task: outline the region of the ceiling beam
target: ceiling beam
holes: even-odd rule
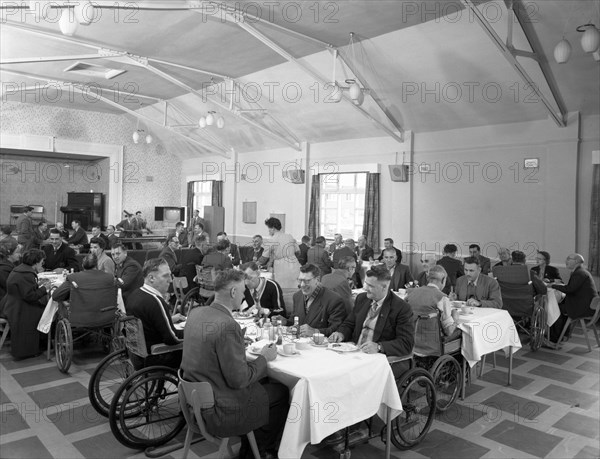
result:
[[[552,104],[540,90],[538,86],[527,72],[517,60],[511,49],[507,46],[478,8],[474,4],[472,0],[460,0],[471,12],[481,27],[498,49],[504,57],[511,65],[524,82],[532,89],[542,102],[550,115],[559,127],[566,127],[566,112],[556,99],[552,86],[548,81],[545,73],[543,74],[550,88],[552,96],[558,108],[558,114]],[[524,29],[523,31],[531,44],[531,41]]]
[[[79,55],[55,56],[42,56],[18,58],[0,58],[0,65],[15,64],[32,63],[55,62],[62,61],[79,60],[102,59],[108,57],[108,56],[97,54],[81,54]],[[115,56],[119,56],[119,53],[111,53]]]
[[[264,44],[283,57],[288,61],[295,64],[308,74],[324,85],[330,83],[327,79],[296,58],[272,40],[267,37],[252,26],[243,21],[243,17],[239,17],[235,14],[227,13],[228,20],[245,30]],[[342,99],[344,100],[370,120],[380,129],[399,142],[403,143],[402,133],[398,134],[373,117],[370,113],[360,106],[356,105],[347,95],[343,94]]]

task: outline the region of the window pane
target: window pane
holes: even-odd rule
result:
[[[346,238],[350,237],[355,238],[362,233],[362,226],[364,215],[364,208],[366,177],[366,173],[346,173],[342,174],[328,174],[322,177],[322,188],[320,208],[321,224],[321,235],[331,239],[335,233],[340,233]]]

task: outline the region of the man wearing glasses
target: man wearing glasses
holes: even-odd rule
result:
[[[288,321],[288,325],[292,325],[296,316],[299,318],[300,328],[301,337],[311,336],[318,331],[327,336],[336,331],[346,317],[346,310],[342,298],[337,294],[322,286],[319,280],[321,274],[319,268],[311,263],[300,267],[300,273],[298,279],[300,290],[293,295],[293,311]]]
[[[50,245],[41,246],[46,256],[45,263],[45,269],[48,271],[52,271],[58,269],[63,269],[72,270],[77,272],[80,271],[80,266],[74,250],[64,243],[59,230],[53,227],[50,231],[49,241],[50,239]]]

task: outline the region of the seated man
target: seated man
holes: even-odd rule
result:
[[[571,270],[571,274],[568,283],[565,285],[553,283],[549,286],[561,292],[566,295],[559,307],[562,315],[557,320],[550,328],[550,340],[556,343],[569,316],[572,320],[591,316],[594,312],[590,307],[592,300],[598,296],[598,291],[593,278],[589,271],[583,268],[584,259],[582,255],[576,253],[568,255],[565,262],[567,268]],[[572,328],[565,333],[565,338],[569,339]]]
[[[257,263],[252,261],[241,265],[240,270],[246,274],[244,297],[245,303],[242,303],[242,311],[251,311],[252,309],[265,308],[269,310],[268,317],[277,316],[281,316],[287,319],[287,314],[282,290],[278,283],[273,280],[261,277],[260,274],[260,269]]]
[[[337,233],[335,234],[334,235],[334,241],[329,247],[328,252],[332,255],[338,250],[344,247],[343,237],[341,234]]]
[[[168,265],[162,258],[149,259],[144,265],[143,272],[143,285],[131,292],[126,303],[126,314],[139,318],[142,322],[147,349],[150,355],[152,345],[158,344],[175,345],[181,343],[183,339],[183,330],[175,329],[174,324],[186,319],[178,313],[171,317],[168,305],[164,298],[167,293],[172,280],[171,272]],[[154,365],[164,365],[176,368],[180,367],[181,357],[181,350],[164,354],[149,356],[144,360],[130,353],[130,357],[135,368],[138,369]]]
[[[112,249],[112,247],[118,243],[118,238],[116,234],[115,233],[115,227],[112,225],[108,225],[107,228],[107,232],[106,237],[108,241],[108,243],[106,247],[106,249]]]
[[[410,289],[406,298],[406,302],[410,305],[415,316],[424,315],[440,311],[441,313],[441,326],[444,334],[447,341],[457,338],[460,334],[460,330],[452,317],[452,304],[448,297],[441,290],[444,286],[448,275],[442,266],[434,266],[429,270],[428,277],[428,283],[420,288]],[[420,334],[417,338],[419,346],[415,345],[415,351],[425,355],[436,355],[439,351],[437,336],[433,336],[427,333],[435,333],[437,330],[437,326],[430,326],[433,322],[427,321],[421,321],[419,326]]]
[[[192,288],[197,286],[195,280],[197,273],[196,266],[201,265],[204,255],[202,251],[203,245],[206,241],[205,237],[199,234],[192,242],[190,250],[183,250],[181,257],[181,266],[179,275],[186,277],[188,286],[184,291],[186,293]]]
[[[159,254],[159,258],[164,259],[168,264],[170,269],[173,274],[178,274],[180,267],[178,263],[176,251],[180,248],[179,239],[176,236],[170,237],[166,245]]]
[[[367,244],[367,240],[365,236],[361,235],[357,239],[358,244],[355,250],[360,260],[365,261],[373,261],[374,254],[374,250]]]
[[[256,262],[260,267],[265,267],[268,261],[268,258],[264,256],[265,247],[263,245],[263,239],[261,235],[254,235],[252,239],[252,255],[250,261]]]
[[[418,275],[417,280],[419,286],[424,286],[429,284],[428,277],[427,278],[429,272],[432,267],[436,266],[436,256],[431,253],[424,253],[421,257],[421,263],[424,270]],[[450,285],[449,276],[446,276],[446,282],[442,290],[445,291],[445,290],[450,291]]]
[[[233,269],[232,261],[228,254],[229,245],[229,241],[227,239],[223,239],[218,241],[214,250],[211,251],[205,255],[202,261],[202,267],[211,267],[217,270]]]
[[[456,293],[458,300],[466,302],[468,306],[493,308],[502,309],[502,301],[499,284],[496,280],[488,276],[481,274],[481,270],[478,259],[474,257],[466,257],[464,268],[465,275],[461,277],[457,280]]]
[[[261,457],[266,453],[274,455],[285,424],[289,407],[289,394],[286,386],[266,379],[267,363],[277,357],[273,349],[266,346],[253,362],[246,359],[243,334],[239,324],[232,318],[232,312],[241,303],[245,289],[243,272],[230,270],[218,273],[215,282],[215,301],[210,305],[192,310],[186,324],[186,329],[181,367],[183,378],[188,381],[209,381],[213,389],[215,406],[202,412],[209,434],[225,437],[243,435],[239,458],[244,459],[253,457],[245,433],[253,430]]]
[[[394,242],[392,238],[385,238],[384,241],[384,247],[379,256],[377,259],[379,262],[383,261],[384,253],[384,251],[388,249],[392,249],[395,251],[397,259],[397,263],[401,263],[402,259],[402,254],[401,250],[394,247]]]
[[[105,244],[105,248],[109,248],[110,242],[107,236],[102,233],[101,230],[100,226],[93,226],[91,232],[91,238],[99,238],[103,240]],[[90,243],[91,245],[91,240]]]
[[[391,290],[396,291],[399,289],[404,289],[406,285],[413,281],[409,266],[401,264],[397,259],[397,254],[394,248],[384,249],[383,254],[383,261],[391,276],[390,287]]]
[[[117,243],[111,250],[112,258],[115,263],[115,275],[122,291],[123,300],[127,305],[127,299],[131,292],[142,286],[144,283],[144,277],[142,268],[138,262],[127,256],[127,250],[123,244]]]
[[[184,223],[182,222],[178,222],[177,224],[176,222],[175,232],[175,236],[178,240],[181,247],[187,247],[188,245],[188,233],[186,229],[184,227]]]
[[[543,281],[532,272],[530,272],[530,278],[531,284],[533,291],[533,295],[543,294],[547,294],[547,288]],[[512,262],[512,266],[526,265],[526,256],[524,252],[520,251],[513,251],[511,255]]]
[[[389,287],[391,277],[388,270],[384,266],[378,265],[367,271],[364,286],[366,292],[361,294],[356,298],[355,307],[348,317],[337,330],[328,337],[330,342],[352,341],[364,352],[369,354],[382,353],[388,356],[407,356],[412,353],[414,342],[414,322],[412,309],[406,302],[393,293]],[[396,378],[409,369],[411,361],[407,360],[393,364],[392,369]]]
[[[455,244],[445,244],[443,251],[443,257],[435,264],[442,266],[447,272],[450,284],[449,288],[444,287],[443,292],[449,294],[452,287],[456,288],[457,279],[465,274],[461,261],[456,258],[456,253],[458,249]]]
[[[32,248],[36,248],[39,249],[48,238],[49,236],[48,226],[47,223],[42,221],[38,225],[36,229],[34,230],[32,244]]]
[[[88,244],[88,239],[87,235],[85,231],[81,226],[81,222],[76,219],[72,221],[72,227],[74,231],[73,235],[67,241],[69,245],[79,246],[83,246]]]
[[[85,293],[90,295],[89,302],[97,301],[96,297],[99,291],[114,288],[114,298],[101,298],[102,306],[117,305],[117,290],[114,276],[103,271],[97,269],[98,258],[93,252],[84,257],[82,264],[84,271],[72,274],[67,277],[67,281],[62,283],[52,294],[52,298],[57,301],[64,301],[69,300],[72,286],[73,287],[88,291]]]
[[[300,268],[299,278],[300,290],[293,295],[293,311],[286,325],[293,325],[295,316],[299,318],[300,328],[300,335],[304,337],[311,336],[318,331],[327,336],[336,331],[347,315],[343,300],[339,295],[322,286],[319,280],[321,274],[317,266],[308,263]]]
[[[66,242],[69,238],[69,232],[68,230],[64,228],[64,226],[62,222],[57,222],[55,225],[55,229],[57,229],[60,233],[62,239]]]
[[[479,259],[480,267],[481,267],[481,271],[484,275],[488,275],[491,269],[491,263],[490,259],[482,255],[481,254],[481,247],[477,244],[470,244],[469,247],[469,252],[471,257],[475,257]]]
[[[310,237],[306,235],[301,238],[301,243],[299,246],[300,253],[297,258],[301,266],[307,263],[307,253],[310,247]]]
[[[50,230],[50,244],[42,247],[46,257],[45,260],[45,270],[52,271],[58,269],[63,269],[75,271],[80,271],[80,266],[76,256],[75,251],[66,244],[61,237],[59,229],[54,228]]]
[[[218,232],[217,235],[217,242],[221,241],[225,241],[229,242],[228,253],[231,259],[233,266],[239,266],[241,258],[238,246],[235,244],[230,242],[226,232]]]
[[[336,268],[333,272],[322,277],[321,284],[326,288],[338,294],[343,299],[346,309],[346,313],[349,314],[354,306],[354,301],[352,297],[352,291],[350,287],[350,283],[356,269],[357,264],[354,257],[347,256],[339,260]]]
[[[331,273],[332,262],[330,258],[328,253],[325,248],[326,244],[326,239],[322,236],[318,236],[315,241],[315,245],[307,250],[307,264],[311,264],[317,266],[321,275],[323,275]]]
[[[204,236],[205,239],[208,239],[209,234],[204,231],[204,225],[201,223],[197,223],[193,225],[188,233],[188,237],[189,247],[193,246],[194,242],[198,236]]]
[[[113,276],[114,279],[115,269],[115,263],[105,252],[106,245],[104,239],[97,237],[93,237],[90,241],[90,252],[95,254],[97,258],[97,269],[105,272]]]

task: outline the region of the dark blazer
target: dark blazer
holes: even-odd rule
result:
[[[353,308],[354,304],[351,290],[346,275],[339,270],[333,270],[333,272],[324,276],[321,281],[323,286],[336,293],[343,299],[346,309],[348,315]]]
[[[68,243],[74,245],[80,245],[89,244],[87,234],[83,228],[79,227],[70,238],[69,237]]]
[[[190,381],[205,381],[211,384],[214,394],[215,404],[213,408],[201,411],[210,434],[226,437],[243,435],[266,424],[269,418],[269,401],[266,391],[258,381],[266,376],[267,362],[263,356],[259,356],[253,361],[246,361],[243,332],[228,310],[220,304],[213,303],[205,307],[192,309],[186,323],[181,367],[184,379]]]
[[[176,273],[179,269],[177,266],[178,262],[176,253],[168,246],[165,246],[159,254],[159,258],[163,258],[167,262],[172,273]]]
[[[217,251],[212,251],[204,256],[201,264],[205,267],[212,267],[218,270],[232,269],[233,265],[230,257],[229,256]]]
[[[373,342],[379,343],[382,348],[382,352],[388,356],[406,356],[412,352],[414,344],[414,324],[412,308],[403,300],[389,290],[382,304],[380,313],[374,329]],[[371,302],[366,293],[361,293],[356,299],[354,308],[350,314],[337,331],[343,334],[345,341],[352,341],[357,343],[360,337],[365,319],[371,306]]]
[[[481,307],[501,309],[503,304],[499,285],[496,280],[486,275],[480,274],[477,279],[477,284],[475,290],[475,296],[477,300],[481,302]],[[458,300],[463,301],[467,300],[468,277],[464,276],[457,280],[456,291]]]
[[[189,244],[188,237],[188,233],[186,229],[183,229],[179,234],[177,237],[178,237],[179,242],[182,247],[187,247]]]
[[[186,277],[188,284],[188,288],[191,288],[195,286],[194,278],[195,278],[197,273],[196,269],[196,265],[201,265],[204,256],[199,248],[191,248],[190,250],[181,250],[181,264],[180,275]]]
[[[33,241],[34,233],[34,229],[32,219],[26,215],[22,213],[18,218],[16,222],[17,239],[18,243],[24,245],[23,250],[27,250],[30,248]]]
[[[455,287],[458,278],[464,275],[464,271],[463,266],[460,260],[447,256],[445,256],[438,260],[436,264],[442,266],[446,271],[448,275],[450,281],[450,285]],[[443,293],[449,294],[450,289],[443,288]]]
[[[140,287],[144,284],[143,272],[140,264],[128,255],[121,266],[117,265],[115,269],[115,277],[120,279],[124,282],[120,285],[124,302],[127,302],[127,299],[131,292]]]
[[[265,286],[259,298],[259,303],[262,308],[268,308],[270,311],[269,318],[275,315],[279,315],[287,318],[287,313],[283,296],[282,290],[278,283],[269,279],[265,279]],[[250,290],[246,287],[244,294],[244,298],[248,307],[254,306],[255,302]]]
[[[297,257],[298,260],[301,265],[303,265],[307,263],[307,253],[310,247],[306,244],[302,242],[299,246],[300,253]]]
[[[39,227],[34,230],[33,236],[32,243],[31,247],[39,249],[44,241],[50,237],[44,232],[40,232]]]
[[[312,303],[307,315],[305,312],[304,303],[304,298],[301,290],[297,291],[293,296],[293,310],[288,320],[288,325],[292,325],[294,321],[294,317],[298,316],[300,325],[306,324],[313,328],[319,329],[320,332],[327,336],[336,331],[347,315],[343,299],[337,294],[324,287],[323,287]]]
[[[119,239],[114,233],[106,237],[108,241],[107,248],[107,249],[112,248],[119,240]]]
[[[8,277],[14,268],[15,266],[13,263],[6,259],[4,260],[0,260],[0,302],[6,293],[7,289],[7,283]]]
[[[598,292],[594,282],[593,278],[589,272],[580,266],[572,272],[567,285],[553,285],[553,288],[566,294],[564,301],[564,307],[568,316],[573,319],[592,316],[593,311],[589,308],[593,298],[598,297]]]
[[[551,281],[554,280],[562,280],[559,272],[557,268],[546,264],[543,275],[540,275],[540,266],[535,266],[530,270],[542,279],[547,279]]]
[[[402,259],[402,254],[401,250],[394,247],[394,249],[396,253],[397,258],[396,263],[400,263]],[[377,259],[378,261],[382,261],[383,259],[383,252],[387,249],[383,248],[378,258]]]
[[[373,248],[367,245],[365,245],[365,247],[361,249],[358,246],[354,248],[357,255],[360,259],[364,261],[368,261],[372,258],[374,258],[374,252]]]
[[[44,268],[47,270],[53,270],[57,268],[63,268],[68,270],[72,269],[79,272],[81,268],[78,261],[74,250],[70,248],[64,241],[55,253],[53,245],[45,245],[41,247],[46,256]]]
[[[491,268],[491,260],[488,258],[484,256],[480,255],[479,257],[479,261],[481,269],[481,272],[485,275],[486,275],[490,272]]]
[[[395,266],[391,281],[389,286],[390,290],[396,290],[405,288],[406,284],[414,280],[410,272],[409,266],[398,263]]]
[[[321,272],[321,276],[331,273],[332,261],[330,260],[328,252],[323,247],[317,246],[312,246],[307,252],[307,263],[313,264],[319,267]]]
[[[11,330],[11,341],[10,352],[14,358],[24,358],[33,356],[39,353],[39,334],[37,326],[45,308],[47,291],[45,287],[38,287],[37,280],[37,274],[31,266],[20,263],[9,275],[7,281],[7,294],[3,300],[4,306],[3,313],[7,317]]]

